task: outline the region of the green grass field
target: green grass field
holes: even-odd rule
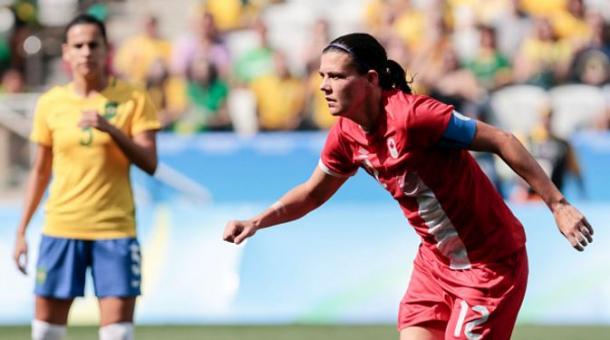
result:
[[[298,326],[137,326],[136,336],[137,340],[196,340],[298,340],[369,340],[398,339],[398,334],[393,326],[343,326],[314,326],[300,325]],[[595,340],[610,339],[610,327],[600,326],[541,326],[521,325],[515,330],[512,339],[517,340],[538,340],[543,339],[564,340]],[[29,328],[24,326],[16,326],[14,327],[0,327],[0,340],[29,340]],[[69,327],[67,340],[97,340],[97,327]]]

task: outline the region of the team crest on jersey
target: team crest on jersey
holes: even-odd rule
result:
[[[398,158],[399,154],[397,148],[394,138],[390,137],[387,141],[388,150],[389,150],[391,157],[395,159]]]
[[[117,116],[119,103],[112,101],[105,103],[104,111],[102,115],[106,120],[110,120],[116,116]],[[81,135],[80,144],[83,146],[88,146],[92,145],[93,139],[93,130],[90,126],[82,129],[83,134]]]
[[[118,103],[116,102],[111,101],[111,102],[106,103],[105,106],[103,117],[108,120],[112,119],[113,118],[117,115],[118,107]]]
[[[43,285],[46,280],[47,276],[47,272],[46,268],[42,267],[38,267],[36,273],[36,281],[38,285]]]

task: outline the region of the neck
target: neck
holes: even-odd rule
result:
[[[373,91],[371,95],[366,98],[362,108],[358,115],[355,115],[353,120],[360,125],[363,130],[367,132],[371,132],[375,130],[379,122],[379,118],[382,109],[380,104],[381,100],[381,89]]]
[[[103,73],[99,73],[101,74],[91,75],[87,77],[83,76],[74,76],[73,80],[74,88],[77,93],[82,96],[87,96],[93,92],[100,92],[107,87],[109,81],[109,77]]]

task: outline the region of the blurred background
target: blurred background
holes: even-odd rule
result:
[[[139,234],[144,250],[144,288],[135,317],[140,324],[204,325],[189,338],[202,339],[204,330],[220,325],[344,325],[348,328],[379,324],[358,331],[362,339],[398,338],[394,328],[399,303],[408,281],[418,240],[393,200],[365,173],[356,174],[326,205],[295,223],[258,233],[249,243],[237,247],[220,241],[226,220],[250,217],[309,176],[316,165],[328,128],[334,123],[319,89],[318,61],[322,48],[337,35],[357,31],[371,32],[384,44],[390,57],[405,67],[415,93],[429,95],[452,105],[461,113],[513,132],[522,141],[561,190],[586,215],[596,231],[596,240],[583,254],[575,252],[556,230],[552,216],[540,199],[499,160],[488,154],[473,154],[526,228],[531,271],[528,292],[519,320],[516,338],[610,339],[610,264],[608,257],[610,201],[610,0],[211,0],[111,0],[0,0],[0,325],[27,325],[33,312],[33,276],[20,276],[11,259],[15,229],[19,220],[24,183],[30,167],[31,147],[27,139],[37,96],[51,87],[69,80],[68,68],[61,60],[62,27],[77,13],[89,12],[106,22],[112,50],[106,67],[115,75],[146,87],[158,108],[163,127],[157,143],[162,164],[153,179],[133,168]],[[90,296],[77,301],[69,317],[72,325],[96,325],[98,318],[96,300]],[[41,208],[29,228],[31,274],[34,267],[42,219]],[[0,339],[11,334],[27,334],[25,327],[0,327]],[[341,335],[323,331],[317,335],[303,335],[303,339],[341,339]],[[261,338],[294,339],[302,330],[288,328],[288,336],[268,335]],[[167,333],[170,339],[191,328],[177,327]],[[229,327],[226,339],[247,338],[243,333],[237,337]],[[541,333],[527,333],[538,326]]]

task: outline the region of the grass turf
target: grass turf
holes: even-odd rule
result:
[[[383,325],[364,326],[360,325],[351,326],[347,325],[330,326],[322,325],[243,326],[137,326],[136,331],[136,339],[141,340],[185,340],[189,339],[210,340],[307,340],[315,339],[320,340],[369,340],[398,339],[398,334],[393,326]],[[513,334],[512,340],[536,340],[540,339],[569,340],[575,339],[586,340],[610,339],[610,326],[555,326],[519,325]],[[0,340],[20,340],[29,338],[29,326],[5,326],[0,328]],[[87,327],[75,326],[68,328],[67,340],[97,340],[97,327]]]

